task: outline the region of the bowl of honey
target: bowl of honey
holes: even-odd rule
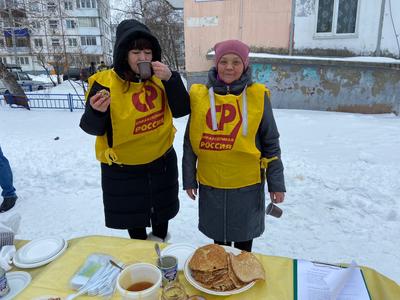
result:
[[[117,279],[117,290],[121,295],[123,300],[139,299],[144,300],[159,300],[159,293],[161,285],[162,277],[161,271],[154,265],[147,263],[136,263],[126,267],[119,275]]]

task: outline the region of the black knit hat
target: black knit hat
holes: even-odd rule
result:
[[[123,20],[117,27],[116,34],[116,40],[114,48],[114,55],[113,57],[114,69],[119,76],[123,75],[125,70],[130,66],[127,63],[127,54],[129,50],[129,46],[133,40],[137,39],[142,38],[146,39],[150,41],[152,45],[152,61],[161,61],[161,47],[157,39],[151,32],[147,26],[140,22],[136,20],[132,19],[127,20]]]

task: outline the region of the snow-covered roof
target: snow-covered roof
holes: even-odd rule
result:
[[[307,56],[298,56],[282,55],[266,53],[258,53],[250,52],[249,55],[250,58],[268,58],[272,59],[295,60],[301,60],[306,61],[304,60],[321,61],[327,61],[334,62],[332,61],[343,62],[355,62],[372,63],[395,64],[400,64],[400,59],[396,59],[388,57],[363,56],[343,57],[329,57]],[[211,51],[206,55],[212,58],[215,54],[215,51]]]
[[[170,3],[172,7],[174,7],[176,9],[183,9],[184,7],[184,0],[165,0]]]

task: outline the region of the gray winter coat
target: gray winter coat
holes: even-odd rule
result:
[[[232,242],[248,241],[261,235],[265,228],[265,196],[264,185],[266,176],[269,192],[285,192],[283,166],[280,156],[279,133],[274,118],[270,101],[265,93],[263,117],[258,130],[255,143],[260,152],[262,157],[270,158],[276,156],[280,158],[269,163],[265,176],[262,170],[260,170],[261,183],[236,189],[222,189],[198,184],[196,177],[196,169],[197,157],[193,151],[189,138],[190,124],[190,118],[187,125],[184,140],[182,165],[183,173],[183,189],[199,188],[199,230],[210,238],[219,241]],[[216,79],[217,69],[213,68],[209,71],[207,87],[213,86],[215,93],[223,95],[229,93],[239,95],[247,85],[252,85],[250,67],[240,78],[229,86]]]

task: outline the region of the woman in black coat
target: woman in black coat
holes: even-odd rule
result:
[[[96,136],[96,157],[101,163],[101,170],[105,223],[108,228],[127,229],[131,238],[144,239],[148,237],[146,227],[152,227],[152,235],[163,240],[167,237],[168,221],[176,215],[179,211],[177,158],[173,145],[175,130],[172,119],[186,115],[190,112],[189,96],[178,73],[170,70],[165,64],[161,63],[161,50],[159,42],[145,25],[135,20],[124,20],[117,27],[113,69],[97,73],[90,77],[85,111],[81,119],[80,126],[85,132]],[[151,61],[152,73],[150,78],[143,79],[139,74],[138,61]]]

